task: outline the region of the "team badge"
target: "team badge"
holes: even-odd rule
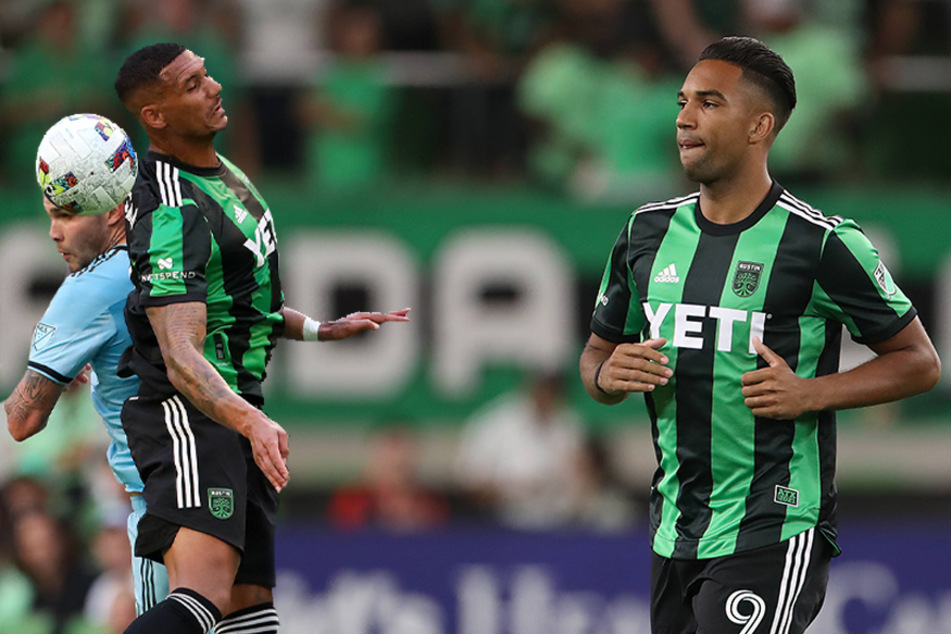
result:
[[[229,519],[234,514],[234,495],[232,489],[226,488],[210,488],[207,490],[209,510],[214,517],[221,520]]]
[[[40,322],[35,328],[32,343],[32,348],[36,351],[40,351],[50,343],[56,330],[56,327]]]
[[[760,280],[764,265],[760,263],[742,261],[737,264],[732,283],[732,288],[735,294],[740,297],[745,298],[752,296],[757,289]]]
[[[896,294],[897,289],[888,270],[882,262],[880,262],[874,272],[874,276],[877,282],[884,293],[889,298]]]

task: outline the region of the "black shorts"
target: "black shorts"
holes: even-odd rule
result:
[[[161,562],[165,551],[171,546],[180,527],[186,527],[215,537],[241,550],[242,556],[235,583],[250,584],[271,588],[275,582],[274,539],[278,494],[255,463],[249,441],[236,432],[206,417],[180,394],[169,398],[140,395],[126,401],[122,410],[122,423],[127,435],[132,456],[143,481],[147,512],[140,522],[135,554]]]
[[[826,538],[813,528],[783,543],[719,558],[692,560],[670,559],[653,554],[651,570],[651,632],[657,634],[801,634],[815,618],[824,600],[833,548]]]

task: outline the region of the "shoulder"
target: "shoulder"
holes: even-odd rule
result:
[[[700,196],[698,191],[688,195],[672,198],[665,201],[658,201],[647,203],[635,209],[632,215],[632,219],[637,216],[657,212],[672,212],[682,207],[695,205]]]
[[[132,287],[129,275],[130,262],[127,248],[123,246],[113,248],[93,260],[89,265],[67,277],[57,294],[57,298],[61,296],[76,307],[86,306],[97,307],[100,311],[108,305],[120,300],[124,301]]]
[[[858,225],[853,221],[840,216],[827,214],[791,194],[788,190],[784,190],[775,205],[786,210],[792,216],[805,223],[813,225],[829,232],[851,228],[857,229]]]

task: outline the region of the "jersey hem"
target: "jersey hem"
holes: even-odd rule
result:
[[[856,342],[862,344],[872,344],[884,341],[896,335],[915,319],[918,313],[913,305],[903,316],[883,329],[866,336],[860,337],[853,337]]]
[[[28,368],[55,382],[67,385],[71,383],[74,379],[67,377],[44,365],[29,360],[28,364]]]

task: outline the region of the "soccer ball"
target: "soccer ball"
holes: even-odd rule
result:
[[[137,158],[130,139],[121,127],[104,117],[94,114],[75,114],[62,118],[46,132],[38,148],[36,163],[37,180],[47,198],[56,206],[80,216],[92,216],[104,214],[123,202],[134,185],[138,170]]]

